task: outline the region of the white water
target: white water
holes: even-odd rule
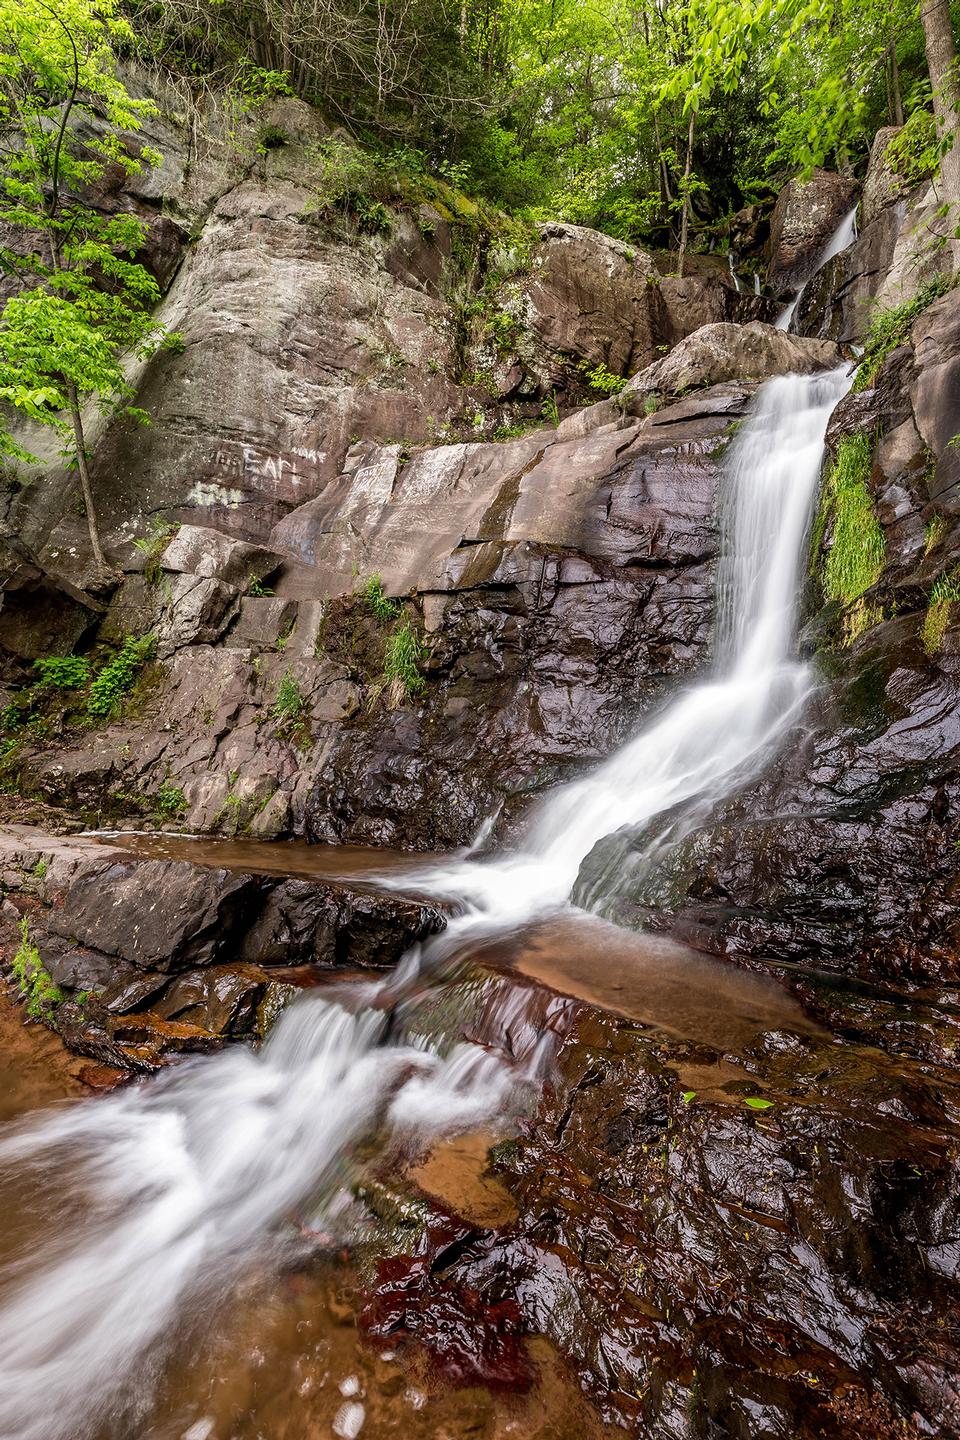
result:
[[[590,776],[555,793],[542,807],[522,853],[489,862],[465,860],[455,868],[424,873],[421,883],[438,893],[467,898],[486,919],[508,926],[568,900],[582,862],[598,841],[627,825],[637,826],[684,801],[718,799],[762,763],[796,721],[812,686],[811,668],[794,658],[793,647],[799,570],[821,467],[828,416],[851,383],[845,367],[814,377],[786,376],[768,381],[758,393],[754,409],[731,452],[727,498],[723,506],[717,655],[713,675],[681,694],[633,740]]]
[[[549,1034],[516,1043],[517,1015],[493,1016],[495,1050],[461,1042],[445,1055],[424,1043],[390,1043],[385,1010],[419,963],[412,954],[399,977],[364,989],[360,1013],[309,995],[286,1011],[259,1054],[238,1047],[216,1057],[187,1063],[165,1077],[10,1131],[0,1142],[0,1171],[24,1203],[61,1203],[66,1212],[41,1232],[41,1241],[3,1281],[4,1308],[0,1312],[0,1435],[6,1440],[80,1440],[109,1419],[123,1436],[144,1433],[138,1422],[173,1339],[224,1299],[251,1268],[276,1262],[304,1219],[335,1231],[352,1144],[373,1131],[426,1138],[501,1113],[542,1080],[551,1055]],[[639,735],[593,774],[545,802],[523,853],[486,863],[469,857],[419,877],[436,891],[465,899],[472,908],[434,943],[433,954],[449,957],[467,931],[508,926],[568,901],[581,862],[597,841],[626,825],[637,825],[682,802],[720,797],[758,768],[795,723],[811,687],[811,671],[793,655],[796,592],[829,415],[850,381],[841,369],[818,377],[786,377],[766,383],[730,456],[719,582],[718,650],[713,674],[678,696]],[[68,1200],[80,1190],[82,1209]]]
[[[789,331],[797,307],[807,286],[829,261],[849,247],[857,237],[856,219],[858,206],[854,205],[852,209],[845,215],[820,255],[813,271],[775,321],[775,328],[785,331]]]

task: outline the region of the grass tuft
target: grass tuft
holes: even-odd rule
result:
[[[830,540],[822,571],[823,592],[827,599],[841,602],[844,607],[844,643],[849,644],[883,616],[879,607],[869,605],[861,598],[879,579],[883,569],[886,545],[884,533],[875,515],[868,484],[872,460],[872,441],[867,433],[844,437],[839,446],[836,459],[824,483],[814,537],[815,555],[829,528]]]
[[[938,577],[931,590],[922,630],[922,637],[925,650],[931,656],[937,654],[942,647],[950,615],[951,606],[960,600],[960,570],[955,570],[949,574]]]
[[[390,637],[387,643],[384,667],[384,676],[388,684],[391,704],[399,704],[406,698],[418,695],[425,687],[425,681],[420,668],[424,652],[422,642],[408,619],[405,619]]]
[[[908,341],[913,323],[931,304],[952,289],[955,282],[954,277],[939,273],[927,282],[913,299],[893,308],[879,310],[872,318],[863,353],[852,388],[856,393],[870,387],[887,355]]]

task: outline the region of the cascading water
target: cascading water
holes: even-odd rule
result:
[[[767,381],[730,456],[728,493],[722,508],[722,558],[720,567],[718,645],[713,675],[679,696],[633,740],[590,776],[559,791],[544,803],[522,853],[490,862],[463,862],[455,870],[427,873],[420,881],[432,890],[467,897],[485,917],[506,925],[567,901],[583,860],[598,841],[627,825],[639,825],[685,801],[717,799],[764,760],[797,718],[812,684],[811,669],[794,658],[793,645],[799,569],[821,466],[828,417],[851,383],[846,366],[814,377],[786,376]]]
[[[518,1091],[538,1085],[550,1060],[550,1033],[515,1043],[516,1016],[492,1017],[504,1032],[499,1054],[462,1042],[445,1054],[417,1038],[416,1004],[406,1007],[406,1043],[389,1038],[388,1007],[410,990],[416,955],[384,985],[355,988],[352,1007],[307,995],[286,1011],[259,1054],[241,1048],[184,1065],[155,1081],[11,1130],[0,1142],[0,1171],[19,1208],[60,1211],[60,1223],[44,1227],[28,1259],[0,1277],[0,1434],[7,1440],[77,1440],[108,1427],[115,1434],[141,1433],[132,1419],[160,1370],[171,1335],[228,1293],[252,1267],[278,1263],[303,1217],[335,1228],[350,1146],[374,1130],[425,1137],[472,1125],[517,1103]],[[427,951],[428,965],[451,957],[470,932],[506,927],[567,902],[584,858],[599,840],[624,826],[640,824],[683,802],[715,800],[757,769],[796,721],[812,683],[810,669],[792,656],[798,576],[830,413],[850,383],[844,369],[819,376],[778,378],[765,384],[731,455],[729,492],[723,503],[717,656],[713,674],[675,699],[640,734],[594,774],[559,792],[542,807],[524,853],[486,862],[468,857],[418,877],[419,885],[466,901],[468,908]]]

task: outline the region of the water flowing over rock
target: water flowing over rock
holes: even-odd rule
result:
[[[781,193],[770,221],[770,261],[767,274],[767,285],[777,294],[787,296],[798,289],[811,274],[819,254],[855,198],[856,182],[831,172],[817,169],[808,181],[790,181]]]

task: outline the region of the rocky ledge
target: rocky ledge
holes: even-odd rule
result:
[[[150,1071],[174,1054],[216,1049],[227,1040],[265,1033],[274,1015],[298,988],[314,985],[322,973],[336,967],[381,969],[392,965],[416,942],[444,926],[438,908],[355,883],[257,874],[184,860],[136,858],[118,842],[105,844],[87,837],[54,838],[25,826],[0,829],[0,872],[5,897],[0,908],[0,941],[5,967],[16,975],[18,950],[26,944],[37,949],[19,986],[29,1014],[52,1022],[71,1048],[123,1070]]]

